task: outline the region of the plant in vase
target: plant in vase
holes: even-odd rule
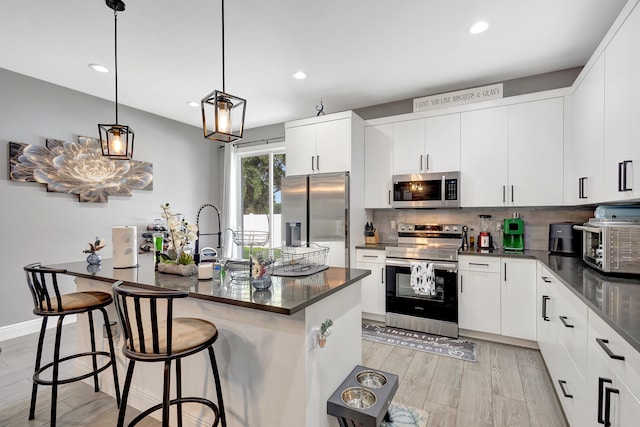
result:
[[[197,225],[187,222],[182,214],[176,214],[171,211],[169,203],[165,203],[161,205],[163,211],[162,216],[166,221],[168,230],[167,252],[160,254],[161,261],[158,265],[158,271],[183,275],[191,275],[199,273],[192,255],[186,251],[188,245],[197,239]]]
[[[273,258],[268,256],[261,252],[250,255],[251,273],[251,282],[256,290],[264,290],[269,288],[271,284],[271,276],[267,273],[269,265],[273,264]]]
[[[318,339],[319,345],[322,349],[325,346],[327,337],[331,334],[332,330],[333,321],[331,319],[327,319],[321,324]]]
[[[96,265],[101,263],[102,258],[97,252],[106,246],[104,242],[100,237],[96,236],[94,243],[88,243],[90,248],[83,250],[83,253],[89,254],[86,260],[91,265]]]

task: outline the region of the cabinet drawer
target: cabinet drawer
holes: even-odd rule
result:
[[[501,269],[501,265],[500,258],[496,257],[480,256],[460,256],[459,259],[458,268],[461,270],[468,271],[489,272],[500,273]]]
[[[366,249],[368,250],[356,249],[356,262],[379,263],[385,263],[386,258],[384,250],[374,250]]]
[[[587,348],[588,325],[587,321],[588,315],[588,309],[584,303],[568,289],[564,286],[560,286],[558,290],[558,308],[557,312],[559,321],[558,328],[559,340],[566,350],[578,369],[582,378],[586,378],[587,372]]]
[[[558,398],[570,425],[577,427],[585,426],[586,413],[585,415],[586,404],[588,397],[586,383],[566,351],[563,350],[558,353],[558,359],[555,363],[555,370],[550,371],[550,376]]]
[[[635,349],[606,323],[598,314],[590,309],[588,315],[589,328],[588,341],[599,349],[601,354],[607,361],[614,370],[624,381],[629,387],[635,396],[640,396],[640,353]],[[609,356],[604,348],[607,348],[611,354]],[[620,355],[624,360],[619,360]],[[596,339],[600,340],[600,344],[597,340]],[[609,342],[601,341],[605,340]]]

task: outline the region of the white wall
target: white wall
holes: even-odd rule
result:
[[[0,268],[2,275],[0,286],[0,327],[33,319],[33,305],[22,268],[26,264],[36,262],[47,264],[84,260],[87,256],[81,252],[96,235],[106,237],[108,246],[100,252],[106,258],[111,257],[111,227],[115,225],[137,225],[140,231],[155,218],[160,218],[160,203],[169,202],[188,219],[194,221],[198,208],[205,203],[212,203],[221,208],[221,186],[220,159],[222,152],[216,143],[204,140],[201,129],[138,110],[120,106],[119,121],[130,126],[135,130],[135,160],[153,162],[154,178],[153,191],[135,190],[132,197],[110,197],[108,203],[80,203],[74,195],[47,192],[45,186],[35,183],[16,183],[8,180],[8,141],[44,146],[46,138],[74,141],[80,136],[98,137],[97,123],[112,123],[115,117],[115,108],[113,103],[5,70],[0,70]],[[193,115],[200,116],[200,109],[193,109]],[[69,278],[66,282],[67,289],[72,284]]]

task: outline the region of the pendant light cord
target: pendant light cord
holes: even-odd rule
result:
[[[118,64],[117,41],[117,11],[114,7],[114,35],[115,57],[115,102],[116,110],[115,108],[116,114],[116,126],[119,122],[118,121]]]
[[[222,5],[222,26],[221,24],[222,32],[222,86],[222,90],[225,94],[226,93],[225,86],[225,39],[224,18],[224,0],[221,1]]]

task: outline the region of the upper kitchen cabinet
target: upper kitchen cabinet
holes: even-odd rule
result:
[[[509,106],[509,119],[508,130],[509,134],[508,175],[509,179],[507,201],[510,206],[550,206],[563,204],[563,179],[564,101],[562,97],[518,104]]]
[[[499,107],[465,112],[461,114],[461,153],[460,160],[461,182],[461,207],[479,207],[502,206],[506,203],[508,174],[508,140],[509,136],[508,127],[508,107]]]
[[[461,185],[462,207],[519,206],[542,206],[559,205],[563,203],[563,145],[564,133],[563,98],[552,98],[462,113],[461,124]]]
[[[365,192],[365,208],[391,208],[391,202],[392,180],[393,169],[394,125],[391,123],[365,127],[365,162],[364,166],[365,178],[364,184]]]
[[[616,201],[640,197],[640,148],[640,143],[636,140],[640,134],[640,108],[638,101],[640,94],[640,10],[636,8],[619,30],[606,48],[604,58],[604,201]],[[633,173],[636,168],[639,173]]]
[[[355,156],[363,157],[363,120],[352,111],[338,113],[289,122],[285,123],[286,176],[322,173],[352,171],[352,162]]]
[[[584,78],[571,96],[567,97],[567,112],[570,117],[568,121],[568,136],[565,142],[565,204],[569,205],[598,203],[603,200],[604,109],[605,77],[604,56],[602,54],[589,70]]]
[[[393,170],[394,174],[405,174],[435,172],[456,171],[460,169],[460,113],[452,114],[393,123],[393,153],[394,165]]]

